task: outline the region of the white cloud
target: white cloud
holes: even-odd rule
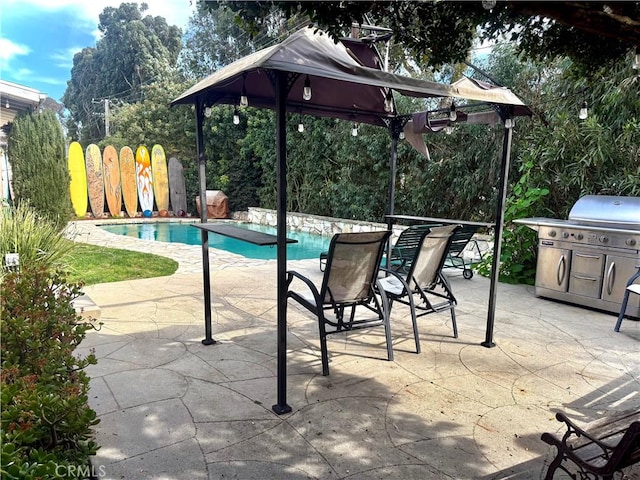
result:
[[[60,78],[48,77],[41,77],[37,76],[33,79],[38,82],[50,85],[60,86],[61,85],[66,86],[67,82],[66,80]]]
[[[11,71],[11,60],[17,56],[27,55],[32,51],[28,46],[16,43],[8,39],[0,37],[0,77],[6,77],[6,72]]]
[[[29,80],[33,75],[33,71],[30,69],[26,68],[22,68],[17,70],[12,71],[12,77],[17,81]]]
[[[20,55],[26,55],[30,53],[30,49],[28,46],[15,43],[8,39],[0,37],[0,59],[3,63],[7,63],[14,57]]]
[[[71,69],[73,66],[73,59],[76,53],[82,51],[84,47],[78,46],[74,47],[70,47],[63,50],[59,50],[50,55],[50,57],[54,62],[57,67]]]

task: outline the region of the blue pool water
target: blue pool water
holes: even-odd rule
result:
[[[107,231],[117,234],[135,237],[140,239],[160,241],[172,243],[183,243],[193,245],[201,245],[201,230],[188,224],[180,223],[154,223],[107,225],[101,227]],[[227,251],[254,259],[277,259],[277,250],[275,246],[259,246],[246,242],[217,234],[209,233],[209,247]],[[287,237],[298,241],[298,243],[287,245],[287,259],[292,260],[319,258],[320,253],[328,250],[330,238],[296,231],[287,231]],[[276,235],[276,227],[249,224],[233,224],[240,227]]]

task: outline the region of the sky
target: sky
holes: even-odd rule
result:
[[[59,101],[64,93],[66,84],[70,77],[74,54],[86,47],[94,47],[99,37],[98,25],[99,15],[106,6],[118,7],[123,0],[0,0],[0,79],[33,88]],[[145,14],[167,18],[167,24],[179,26],[184,32],[189,18],[193,9],[192,4],[196,0],[145,0],[149,7]],[[132,3],[136,0],[124,0]]]

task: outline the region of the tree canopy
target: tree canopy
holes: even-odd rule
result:
[[[415,2],[381,1],[326,2],[322,1],[222,1],[202,0],[210,8],[227,8],[235,12],[237,20],[245,24],[249,32],[256,32],[262,23],[275,11],[283,12],[286,16],[304,15],[337,38],[348,33],[353,23],[382,25],[393,30],[394,42],[403,45],[419,61],[438,67],[444,64],[461,62],[466,60],[477,34],[481,40],[505,38],[517,44],[519,49],[536,58],[549,58],[561,55],[571,57],[575,65],[585,70],[618,59],[632,48],[640,46],[640,2],[565,1],[549,2],[480,0],[472,1],[431,1]]]
[[[201,4],[196,14],[191,16],[184,40],[185,46],[180,55],[179,64],[185,75],[199,79],[253,51],[253,43],[250,36],[233,21],[234,17],[233,13],[224,9],[219,9],[211,12],[204,10]]]
[[[142,100],[143,86],[152,82],[166,74],[168,70],[176,65],[178,56],[182,46],[180,29],[175,26],[169,26],[163,17],[142,16],[147,8],[147,4],[123,3],[118,8],[106,7],[100,15],[100,22],[98,27],[102,34],[95,47],[87,47],[75,54],[70,78],[62,100],[70,113],[68,128],[71,136],[86,143],[96,142],[105,136],[105,107],[104,100],[131,102]]]

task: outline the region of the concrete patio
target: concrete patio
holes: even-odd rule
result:
[[[91,380],[90,402],[102,421],[95,429],[101,449],[92,463],[103,479],[319,479],[541,479],[553,450],[539,439],[542,433],[560,431],[554,412],[562,409],[582,424],[606,413],[640,406],[640,322],[624,320],[620,334],[613,331],[615,316],[534,297],[533,287],[499,284],[494,348],[484,348],[489,280],[478,276],[466,281],[456,270],[447,271],[458,300],[459,339],[452,338],[448,313],[425,316],[419,321],[423,353],[415,354],[408,312],[401,304],[394,307],[392,316],[395,362],[387,362],[382,329],[332,337],[329,342],[331,376],[322,377],[316,322],[292,303],[288,315],[288,403],[294,411],[278,417],[270,408],[276,401],[276,261],[247,261],[227,253],[211,250],[213,334],[218,344],[204,347],[202,278],[199,247],[178,246],[114,236],[81,221],[75,227],[78,240],[175,256],[181,263],[177,273],[169,277],[96,285],[84,290],[101,311],[102,330],[88,334],[80,353],[95,349],[99,363],[88,370]],[[319,279],[318,260],[289,262],[289,268]],[[628,478],[640,478],[639,466],[627,472]]]

